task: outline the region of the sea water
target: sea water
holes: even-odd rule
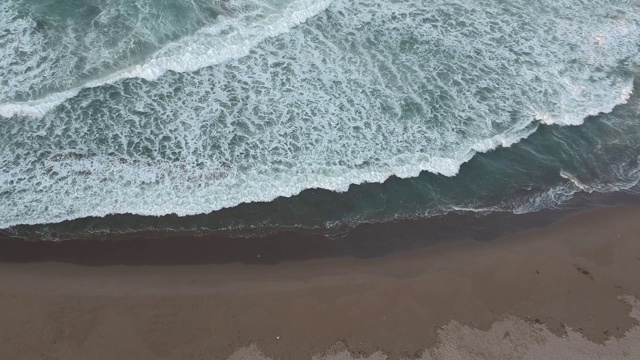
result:
[[[640,100],[634,94],[640,67],[640,2],[636,0],[537,0],[6,0],[0,3],[0,229],[63,223],[81,232],[124,232],[157,229],[206,231],[301,227],[325,228],[339,225],[441,214],[451,211],[501,211],[528,212],[559,205],[577,192],[606,192],[636,188],[640,175]]]

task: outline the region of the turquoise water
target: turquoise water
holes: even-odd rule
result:
[[[633,93],[640,63],[640,1],[478,1],[314,1],[308,0],[230,1],[7,0],[0,5],[0,228],[35,226],[57,232],[124,232],[155,229],[210,231],[291,228],[323,228],[411,217],[424,217],[454,211],[496,211],[529,212],[560,205],[577,192],[605,192],[634,189],[640,178],[640,101]]]

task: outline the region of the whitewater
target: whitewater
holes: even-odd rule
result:
[[[156,79],[168,71],[184,72],[193,71],[247,55],[251,49],[264,39],[282,34],[294,26],[317,14],[328,6],[331,0],[319,1],[302,0],[280,3],[280,11],[274,11],[269,3],[254,3],[251,11],[241,13],[237,16],[231,16],[242,9],[246,9],[248,5],[235,2],[232,9],[230,4],[222,11],[209,7],[210,16],[220,20],[186,36],[165,44],[154,42],[158,49],[152,52],[144,62],[110,72],[101,69],[102,62],[109,61],[113,52],[120,53],[125,49],[111,49],[106,59],[92,61],[98,65],[79,71],[79,76],[71,89],[63,89],[49,93],[40,98],[25,101],[0,103],[0,116],[9,117],[20,115],[35,117],[40,117],[65,101],[77,95],[83,89],[109,84],[128,78]],[[21,20],[6,24],[11,33],[22,33],[38,24],[31,19],[27,21]],[[36,73],[27,81],[22,83],[26,93],[34,87],[42,86],[42,74]],[[20,45],[16,43],[6,45],[0,55],[7,62],[17,63],[11,57]],[[8,97],[20,94],[19,85],[12,82],[6,89],[11,91]],[[0,7],[0,12],[8,13],[7,19],[17,16],[8,10],[10,5],[5,3],[4,8]],[[42,53],[46,54],[47,50],[41,39],[37,39]],[[29,64],[16,68],[16,72],[30,70]],[[31,43],[35,41],[30,36],[20,42]],[[74,70],[64,69],[68,74]],[[92,73],[100,75],[91,78]]]
[[[461,166],[480,153],[515,144],[547,126],[581,125],[590,116],[611,112],[618,105],[626,103],[634,90],[634,73],[640,63],[640,3],[634,0],[591,3],[575,0],[549,1],[353,1],[267,0],[186,2],[94,0],[77,12],[72,3],[55,11],[36,0],[8,0],[0,5],[0,228],[126,213],[157,216],[202,214],[251,202],[263,202],[317,188],[344,192],[356,184],[385,182],[389,177],[414,178],[424,171],[449,177],[458,176]]]

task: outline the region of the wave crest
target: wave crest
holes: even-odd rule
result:
[[[278,36],[325,10],[332,0],[293,0],[280,3],[276,2],[262,1],[245,4],[240,3],[220,15],[216,14],[216,22],[158,48],[142,64],[135,64],[93,79],[79,78],[80,83],[69,89],[47,93],[44,97],[23,101],[12,101],[6,102],[9,97],[17,95],[14,91],[4,95],[0,90],[0,117],[10,118],[16,116],[40,117],[69,99],[75,97],[83,89],[111,84],[124,79],[135,78],[154,80],[169,71],[180,72],[191,72],[245,56],[258,44],[268,38]],[[0,23],[0,27],[9,27],[12,32],[26,34],[24,39],[15,39],[21,42],[32,43],[30,51],[47,53],[44,48],[52,45],[39,34],[34,33],[39,24],[29,19],[16,19],[10,24]],[[52,78],[63,76],[60,71],[70,71],[70,69],[44,68],[33,73],[28,70],[23,79],[16,75],[20,73],[20,69],[16,69],[15,73],[1,75],[8,76],[13,75],[11,87],[16,88],[21,81],[31,85],[22,91],[43,92],[34,88],[47,84],[40,83],[44,71]],[[0,57],[4,56],[9,57],[8,51],[14,51],[17,45],[0,41]],[[0,14],[4,14],[6,19],[18,17],[8,8],[9,3],[5,3],[4,7],[0,7]],[[63,62],[73,67],[79,60],[65,58]],[[72,45],[62,48],[63,52],[74,53],[75,49]],[[73,84],[64,79],[61,84]],[[106,37],[103,41],[113,41]],[[20,67],[28,69],[31,65]],[[21,96],[32,96],[26,93]],[[83,72],[91,72],[87,69]]]

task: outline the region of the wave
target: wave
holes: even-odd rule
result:
[[[277,10],[268,1],[252,3],[253,9],[245,12],[229,10],[228,14],[219,16],[215,24],[198,30],[194,33],[167,44],[156,50],[147,61],[116,71],[105,76],[87,81],[70,89],[48,94],[42,98],[25,101],[0,103],[0,117],[10,118],[16,116],[40,117],[85,89],[111,84],[124,79],[135,78],[154,80],[169,71],[180,72],[191,72],[245,56],[258,44],[268,38],[278,36],[325,10],[333,0],[294,0],[287,3],[279,4]]]
[[[618,105],[626,104],[634,91],[634,79],[630,78],[628,84],[622,87],[619,92],[619,98],[609,103],[603,103],[592,106],[583,110],[583,114],[579,115],[573,114],[565,114],[555,117],[548,114],[536,114],[535,119],[546,125],[579,125],[583,124],[586,118],[605,113],[610,113]]]
[[[80,92],[81,88],[73,89],[72,90],[64,91],[49,95],[47,97],[40,99],[21,102],[0,104],[0,117],[9,118],[16,116],[23,116],[36,118],[43,117],[48,112],[54,109],[59,105],[71,98],[76,96]]]
[[[461,165],[469,161],[479,152],[491,151],[500,147],[508,147],[531,135],[537,127],[526,127],[508,138],[501,134],[470,147],[483,151],[470,151],[455,161],[449,158],[438,158],[420,154],[399,156],[387,160],[387,169],[373,172],[369,169],[338,169],[340,176],[317,176],[311,179],[308,174],[262,174],[255,172],[235,182],[231,188],[242,187],[242,192],[225,194],[224,199],[213,203],[207,201],[211,195],[209,188],[189,188],[189,182],[205,180],[220,181],[230,176],[226,169],[193,173],[184,168],[177,170],[183,174],[176,174],[173,164],[167,163],[161,166],[168,173],[172,173],[170,186],[175,188],[176,184],[186,187],[190,194],[188,199],[179,199],[166,190],[140,202],[135,188],[120,189],[121,183],[104,184],[99,191],[111,194],[110,198],[101,200],[103,206],[86,208],[81,212],[76,212],[71,216],[48,216],[30,220],[23,218],[16,221],[0,221],[0,229],[7,228],[18,225],[31,225],[53,223],[88,217],[101,217],[116,213],[149,216],[161,216],[169,214],[184,216],[203,214],[249,202],[268,202],[280,197],[289,197],[294,196],[307,189],[324,189],[336,192],[347,192],[351,186],[366,183],[382,183],[391,177],[406,178],[416,177],[424,171],[451,177],[457,175]],[[573,186],[561,185],[531,199],[511,210],[515,213],[533,212],[566,201],[578,191],[589,191],[608,192],[629,189],[638,184],[638,178],[633,184],[621,183],[617,185],[603,184],[596,190],[581,183],[572,175],[564,171],[559,175],[570,180]],[[157,181],[158,165],[127,164],[124,160],[121,168],[110,169],[110,173],[119,174],[126,174],[126,178],[147,183]],[[75,174],[90,172],[89,168],[97,170],[104,166],[99,159],[92,159],[83,165],[75,164],[66,169],[62,165],[48,171],[65,178],[64,172]],[[622,100],[615,104],[603,105],[603,108],[611,109],[627,102]],[[450,211],[470,211],[471,208],[452,207]],[[29,197],[15,199],[15,204],[23,202],[29,203]],[[507,208],[493,206],[489,211],[503,211]],[[487,212],[489,208],[473,208],[473,212]],[[78,154],[67,154],[68,158],[83,157]],[[274,186],[271,179],[280,179],[280,183]],[[63,197],[71,196],[70,192],[64,192]],[[54,204],[46,206],[48,209],[55,208]],[[206,201],[190,202],[196,199],[203,199]],[[125,191],[117,196],[112,196],[121,191]],[[81,197],[72,200],[81,202]],[[128,202],[124,198],[129,198],[133,200]],[[620,93],[626,93],[626,87]],[[109,166],[115,167],[109,160]]]
[[[77,238],[98,237],[115,234],[124,235],[139,233],[156,233],[160,232],[182,234],[222,233],[232,237],[245,237],[264,236],[285,231],[311,231],[322,234],[333,240],[339,240],[349,234],[355,227],[365,224],[372,224],[443,216],[449,214],[470,214],[487,215],[491,213],[505,213],[522,214],[535,212],[547,209],[564,209],[573,206],[570,201],[577,194],[583,192],[604,194],[622,192],[633,194],[640,194],[640,168],[628,169],[628,172],[614,182],[605,182],[584,184],[573,175],[565,173],[560,176],[574,179],[554,186],[546,190],[526,195],[511,195],[496,204],[488,203],[479,203],[463,205],[439,205],[433,204],[426,210],[415,212],[399,212],[373,217],[362,214],[352,217],[342,217],[338,220],[326,220],[313,224],[298,223],[289,221],[277,222],[282,219],[275,213],[275,218],[267,220],[270,216],[266,216],[260,221],[247,221],[243,218],[243,213],[232,213],[221,216],[210,214],[205,221],[196,217],[151,219],[136,215],[136,220],[132,222],[128,217],[113,218],[103,221],[92,219],[63,223],[52,222],[34,226],[7,229],[12,236],[47,241],[60,241]],[[602,200],[583,198],[589,204],[599,206],[603,205]],[[270,213],[272,208],[265,204],[263,215]]]
[[[150,82],[140,76],[85,89],[35,121],[0,121],[0,211],[0,229],[21,224],[49,223],[84,217],[124,213],[155,216],[203,214],[249,202],[264,202],[316,188],[345,192],[354,184],[383,182],[390,177],[411,178],[425,171],[450,177],[457,176],[461,166],[479,153],[513,145],[537,131],[540,124],[579,125],[590,115],[608,111],[628,100],[632,87],[632,69],[639,64],[640,18],[636,3],[612,1],[597,6],[572,0],[543,2],[512,7],[481,1],[335,1],[319,14],[286,31],[243,50],[243,55],[192,71],[170,71]],[[206,54],[207,47],[185,55]]]

